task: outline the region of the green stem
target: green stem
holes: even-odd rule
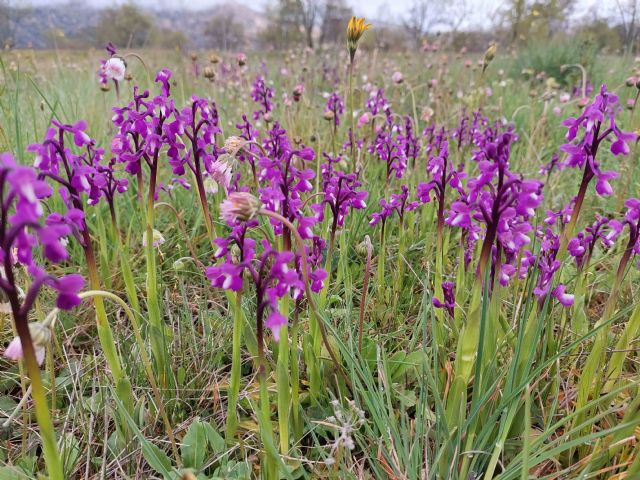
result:
[[[354,118],[353,111],[354,113],[353,84],[353,71],[354,63],[352,59],[349,65],[348,78],[348,87],[349,91],[348,104],[349,119],[350,131],[351,138],[350,139],[350,151],[351,157],[353,164],[353,172],[356,172],[357,168],[355,156],[355,141],[354,122]]]
[[[154,205],[155,189],[157,177],[157,166],[154,164],[151,168],[147,201],[146,236],[147,240],[145,249],[147,270],[147,305],[151,345],[156,367],[156,371],[159,379],[159,385],[163,388],[168,388],[168,379],[166,363],[166,348],[158,293],[155,251],[153,244],[154,214]]]
[[[378,302],[381,303],[384,301],[385,281],[384,279],[385,275],[385,226],[384,221],[383,221],[381,229],[380,240],[380,248],[377,257],[377,269],[378,295]]]
[[[53,423],[50,415],[49,408],[44,387],[42,383],[39,366],[38,366],[26,316],[22,315],[15,315],[15,325],[22,347],[25,366],[29,377],[31,381],[32,395],[35,405],[35,411],[36,417],[40,430],[45,460],[47,467],[49,478],[53,480],[64,480],[62,465],[59,455]]]
[[[292,323],[291,334],[290,362],[291,366],[291,399],[293,423],[294,440],[297,444],[301,438],[303,433],[303,427],[300,418],[299,378],[298,353],[299,323],[299,307],[297,303],[294,308],[294,318]]]
[[[125,289],[131,307],[135,313],[140,314],[140,308],[133,274],[128,253],[128,249],[124,248],[114,216],[112,216],[112,232],[115,244],[120,261]]]
[[[231,443],[236,434],[238,424],[237,407],[237,403],[239,392],[241,372],[241,347],[242,333],[244,322],[241,303],[242,298],[241,293],[237,293],[235,301],[232,345],[232,357],[231,374],[228,398],[228,404],[226,428],[226,435],[227,443]]]
[[[107,317],[105,308],[101,298],[96,298],[94,301],[98,336],[109,368],[116,384],[123,378],[122,368],[113,336]],[[83,232],[84,250],[88,273],[90,287],[95,290],[100,290],[101,286],[96,261],[89,234],[86,228]]]
[[[334,365],[343,378],[347,386],[351,387],[351,382],[341,365],[328,338],[323,319],[319,312],[313,295],[310,287],[311,283],[308,276],[309,268],[304,242],[298,231],[290,221],[278,213],[261,208],[258,213],[265,216],[272,218],[282,223],[290,232],[296,242],[297,252],[300,258],[304,289],[310,312],[310,320],[317,322],[317,327],[320,333],[320,337]],[[320,361],[319,355],[316,361]]]
[[[259,387],[260,405],[260,430],[262,442],[265,444],[266,457],[265,466],[265,479],[273,479],[277,478],[277,458],[274,454],[272,425],[271,424],[271,416],[268,389],[266,379],[266,370],[263,358],[259,359],[260,364],[258,373],[260,388]]]
[[[370,237],[366,234],[365,238],[365,242],[367,253],[361,298],[360,303],[358,330],[358,351],[362,354],[362,347],[364,319],[369,280],[373,248]]]

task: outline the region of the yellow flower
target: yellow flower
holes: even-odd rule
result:
[[[370,24],[366,24],[364,18],[356,18],[354,15],[350,20],[347,27],[347,44],[349,52],[351,57],[352,62],[357,49],[357,45],[364,32],[371,28],[373,26]]]

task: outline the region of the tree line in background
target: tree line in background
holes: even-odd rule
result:
[[[346,20],[355,13],[346,0],[271,0],[263,15],[250,10],[239,11],[236,4],[225,4],[204,14],[185,11],[161,12],[146,11],[132,4],[95,11],[93,15],[70,15],[76,8],[63,7],[66,25],[56,25],[62,21],[39,17],[35,8],[15,7],[7,0],[0,0],[0,41],[5,45],[25,46],[15,41],[16,33],[33,17],[48,48],[81,48],[89,45],[102,46],[108,41],[131,48],[150,46],[162,48],[206,48],[235,51],[247,49],[285,49],[297,44],[312,48],[343,42]],[[469,0],[414,0],[400,18],[377,20],[374,34],[368,36],[368,46],[383,49],[421,48],[427,43],[457,49],[462,47],[484,49],[489,39],[497,40],[503,45],[528,45],[532,42],[571,38],[611,51],[636,51],[639,39],[639,0],[612,0],[598,4],[587,12],[577,12],[578,0],[507,0],[498,12],[479,12],[472,9]],[[474,23],[483,27],[473,27]]]

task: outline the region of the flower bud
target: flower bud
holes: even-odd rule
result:
[[[172,264],[174,270],[179,271],[185,270],[185,269],[187,265],[187,261],[183,258],[181,258],[173,262],[173,266]]]
[[[153,239],[152,246],[155,248],[165,243],[165,239],[161,233],[157,230],[153,228],[152,235],[152,241]],[[143,234],[142,241],[143,248],[147,246],[147,231],[145,230]]]
[[[241,252],[239,247],[235,244],[233,244],[229,251],[231,258],[234,264],[236,264],[240,262]]]
[[[485,52],[483,60],[483,66],[482,70],[484,74],[484,72],[491,62],[495,57],[497,50],[497,43],[495,42],[491,42],[491,43]]]

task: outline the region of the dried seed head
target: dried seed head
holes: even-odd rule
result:
[[[226,139],[224,143],[224,147],[227,153],[233,157],[234,157],[244,148],[247,143],[246,139],[236,136],[231,136]]]
[[[204,68],[203,73],[204,77],[209,80],[212,81],[215,79],[215,73],[214,69],[210,66],[208,66]]]

